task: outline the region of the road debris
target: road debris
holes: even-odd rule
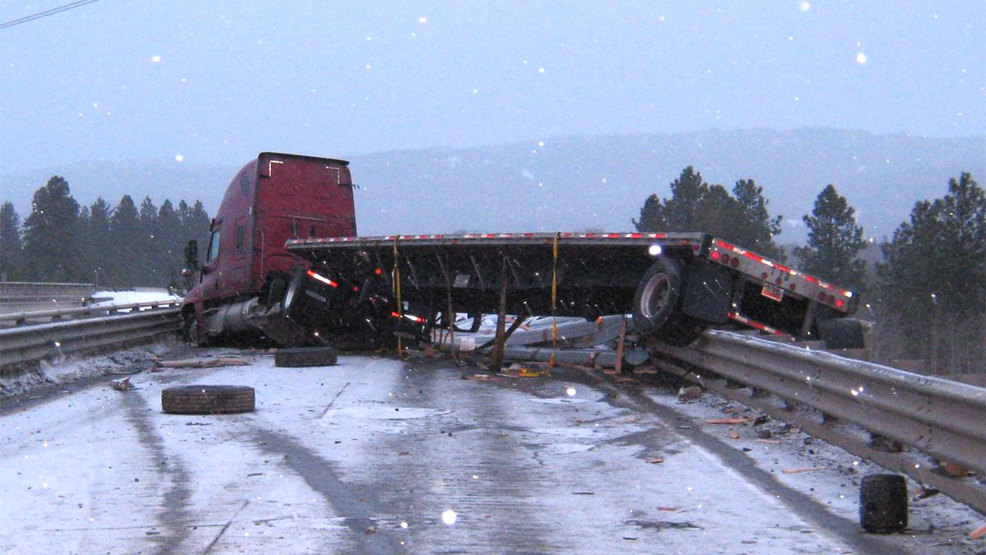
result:
[[[741,417],[739,418],[709,419],[704,422],[710,424],[722,424],[727,425],[742,424],[751,423],[755,420],[750,417]]]
[[[986,537],[986,524],[983,525],[969,534],[969,539],[978,539]]]
[[[781,471],[785,474],[796,474],[800,473],[813,472],[826,470],[829,468],[825,466],[820,466],[816,467],[804,467],[798,468],[784,469]]]
[[[164,368],[210,368],[228,366],[249,365],[251,361],[249,359],[236,357],[218,357],[216,358],[208,358],[164,361],[155,358],[154,362],[156,366]]]
[[[129,391],[137,388],[131,383],[131,382],[129,377],[122,379],[113,381],[109,384],[111,388],[119,391]]]

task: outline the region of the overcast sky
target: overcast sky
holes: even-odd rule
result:
[[[575,135],[671,132],[709,129],[831,127],[943,137],[978,135],[986,131],[986,4],[983,0],[902,2],[794,0],[699,2],[620,1],[376,2],[297,1],[103,0],[0,29],[0,135],[6,171],[84,161],[170,159],[176,163],[241,164],[265,150],[340,157],[390,150],[438,146],[463,147]],[[70,4],[70,0],[0,0],[0,25]]]

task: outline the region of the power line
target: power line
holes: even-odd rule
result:
[[[75,8],[99,1],[97,0],[77,0],[77,1],[41,12],[3,23],[0,23],[0,30],[17,25],[66,11]]]

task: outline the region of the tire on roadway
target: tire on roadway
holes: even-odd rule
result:
[[[302,367],[329,366],[337,364],[338,353],[334,348],[328,347],[303,347],[299,348],[285,348],[277,349],[275,356],[275,366],[280,367]]]
[[[250,412],[255,410],[255,389],[247,386],[217,385],[189,385],[166,388],[162,392],[162,411],[171,414],[193,414],[197,415],[226,414]]]
[[[887,534],[902,531],[908,526],[908,495],[905,477],[895,474],[872,474],[863,477],[860,487],[860,522],[863,529],[870,533]]]

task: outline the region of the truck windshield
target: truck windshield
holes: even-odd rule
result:
[[[207,256],[207,262],[211,261],[217,258],[219,253],[220,235],[220,230],[216,229],[211,233],[208,251]]]

